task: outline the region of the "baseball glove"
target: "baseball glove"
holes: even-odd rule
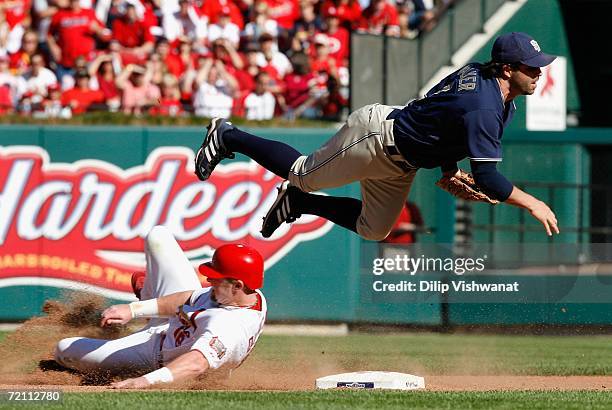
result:
[[[499,201],[491,198],[483,192],[480,189],[477,184],[476,184],[472,175],[460,169],[458,173],[452,176],[444,176],[436,182],[437,186],[448,192],[452,195],[463,200],[483,202],[495,205],[499,203]]]

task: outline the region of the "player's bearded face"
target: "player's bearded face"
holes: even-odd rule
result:
[[[541,75],[541,69],[538,67],[532,67],[522,64],[517,67],[517,68],[512,70],[512,73],[510,79],[511,87],[515,89],[520,90],[521,95],[530,95],[534,93],[536,89],[538,80]]]

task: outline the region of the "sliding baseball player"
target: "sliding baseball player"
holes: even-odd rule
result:
[[[107,340],[77,337],[63,339],[57,345],[55,359],[61,365],[84,373],[101,371],[116,375],[134,376],[112,384],[113,388],[144,388],[155,384],[193,379],[206,373],[225,374],[237,367],[247,358],[261,334],[266,316],[266,301],[259,289],[263,284],[263,258],[254,248],[238,244],[230,244],[219,247],[214,254],[211,262],[200,265],[199,270],[213,286],[203,289],[195,271],[176,241],[166,228],[158,226],[152,229],[146,239],[147,272],[141,301],[111,306],[102,313],[101,325],[105,326],[128,323],[132,319],[141,317],[156,318],[145,329],[116,340]]]

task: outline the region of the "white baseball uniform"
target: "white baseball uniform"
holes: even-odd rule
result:
[[[182,291],[196,289],[187,304],[180,306],[173,318],[159,319],[142,330],[120,339],[110,340],[76,337],[61,340],[57,346],[55,356],[57,363],[83,372],[101,370],[117,374],[136,373],[144,374],[164,366],[179,356],[192,350],[200,351],[208,361],[211,372],[225,372],[237,367],[246,359],[262,332],[267,310],[265,298],[261,292],[257,291],[257,303],[250,307],[222,306],[212,299],[212,288],[202,288],[194,269],[171,234],[165,227],[155,226],[146,238],[147,273],[142,293],[143,297],[155,298]]]

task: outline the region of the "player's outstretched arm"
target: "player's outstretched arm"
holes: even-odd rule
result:
[[[187,291],[179,292],[164,296],[157,299],[158,309],[158,316],[165,317],[173,316],[176,312],[178,307],[188,302],[190,298],[194,291],[191,290]]]
[[[516,187],[514,187],[510,195],[505,202],[505,203],[523,208],[528,210],[534,218],[541,222],[545,229],[548,236],[552,236],[553,233],[559,234],[558,222],[554,212],[550,209],[546,203],[523,191]]]
[[[101,327],[117,324],[127,324],[131,319],[141,317],[165,317],[173,315],[178,307],[187,302],[194,291],[184,291],[161,297],[156,299],[152,299],[125,304],[113,305],[102,312]]]
[[[154,384],[190,380],[194,379],[208,370],[209,364],[203,354],[196,350],[191,350],[175,359],[166,366],[137,378],[132,378],[117,382],[111,384],[111,387],[119,389],[138,388],[143,388],[148,387]]]

